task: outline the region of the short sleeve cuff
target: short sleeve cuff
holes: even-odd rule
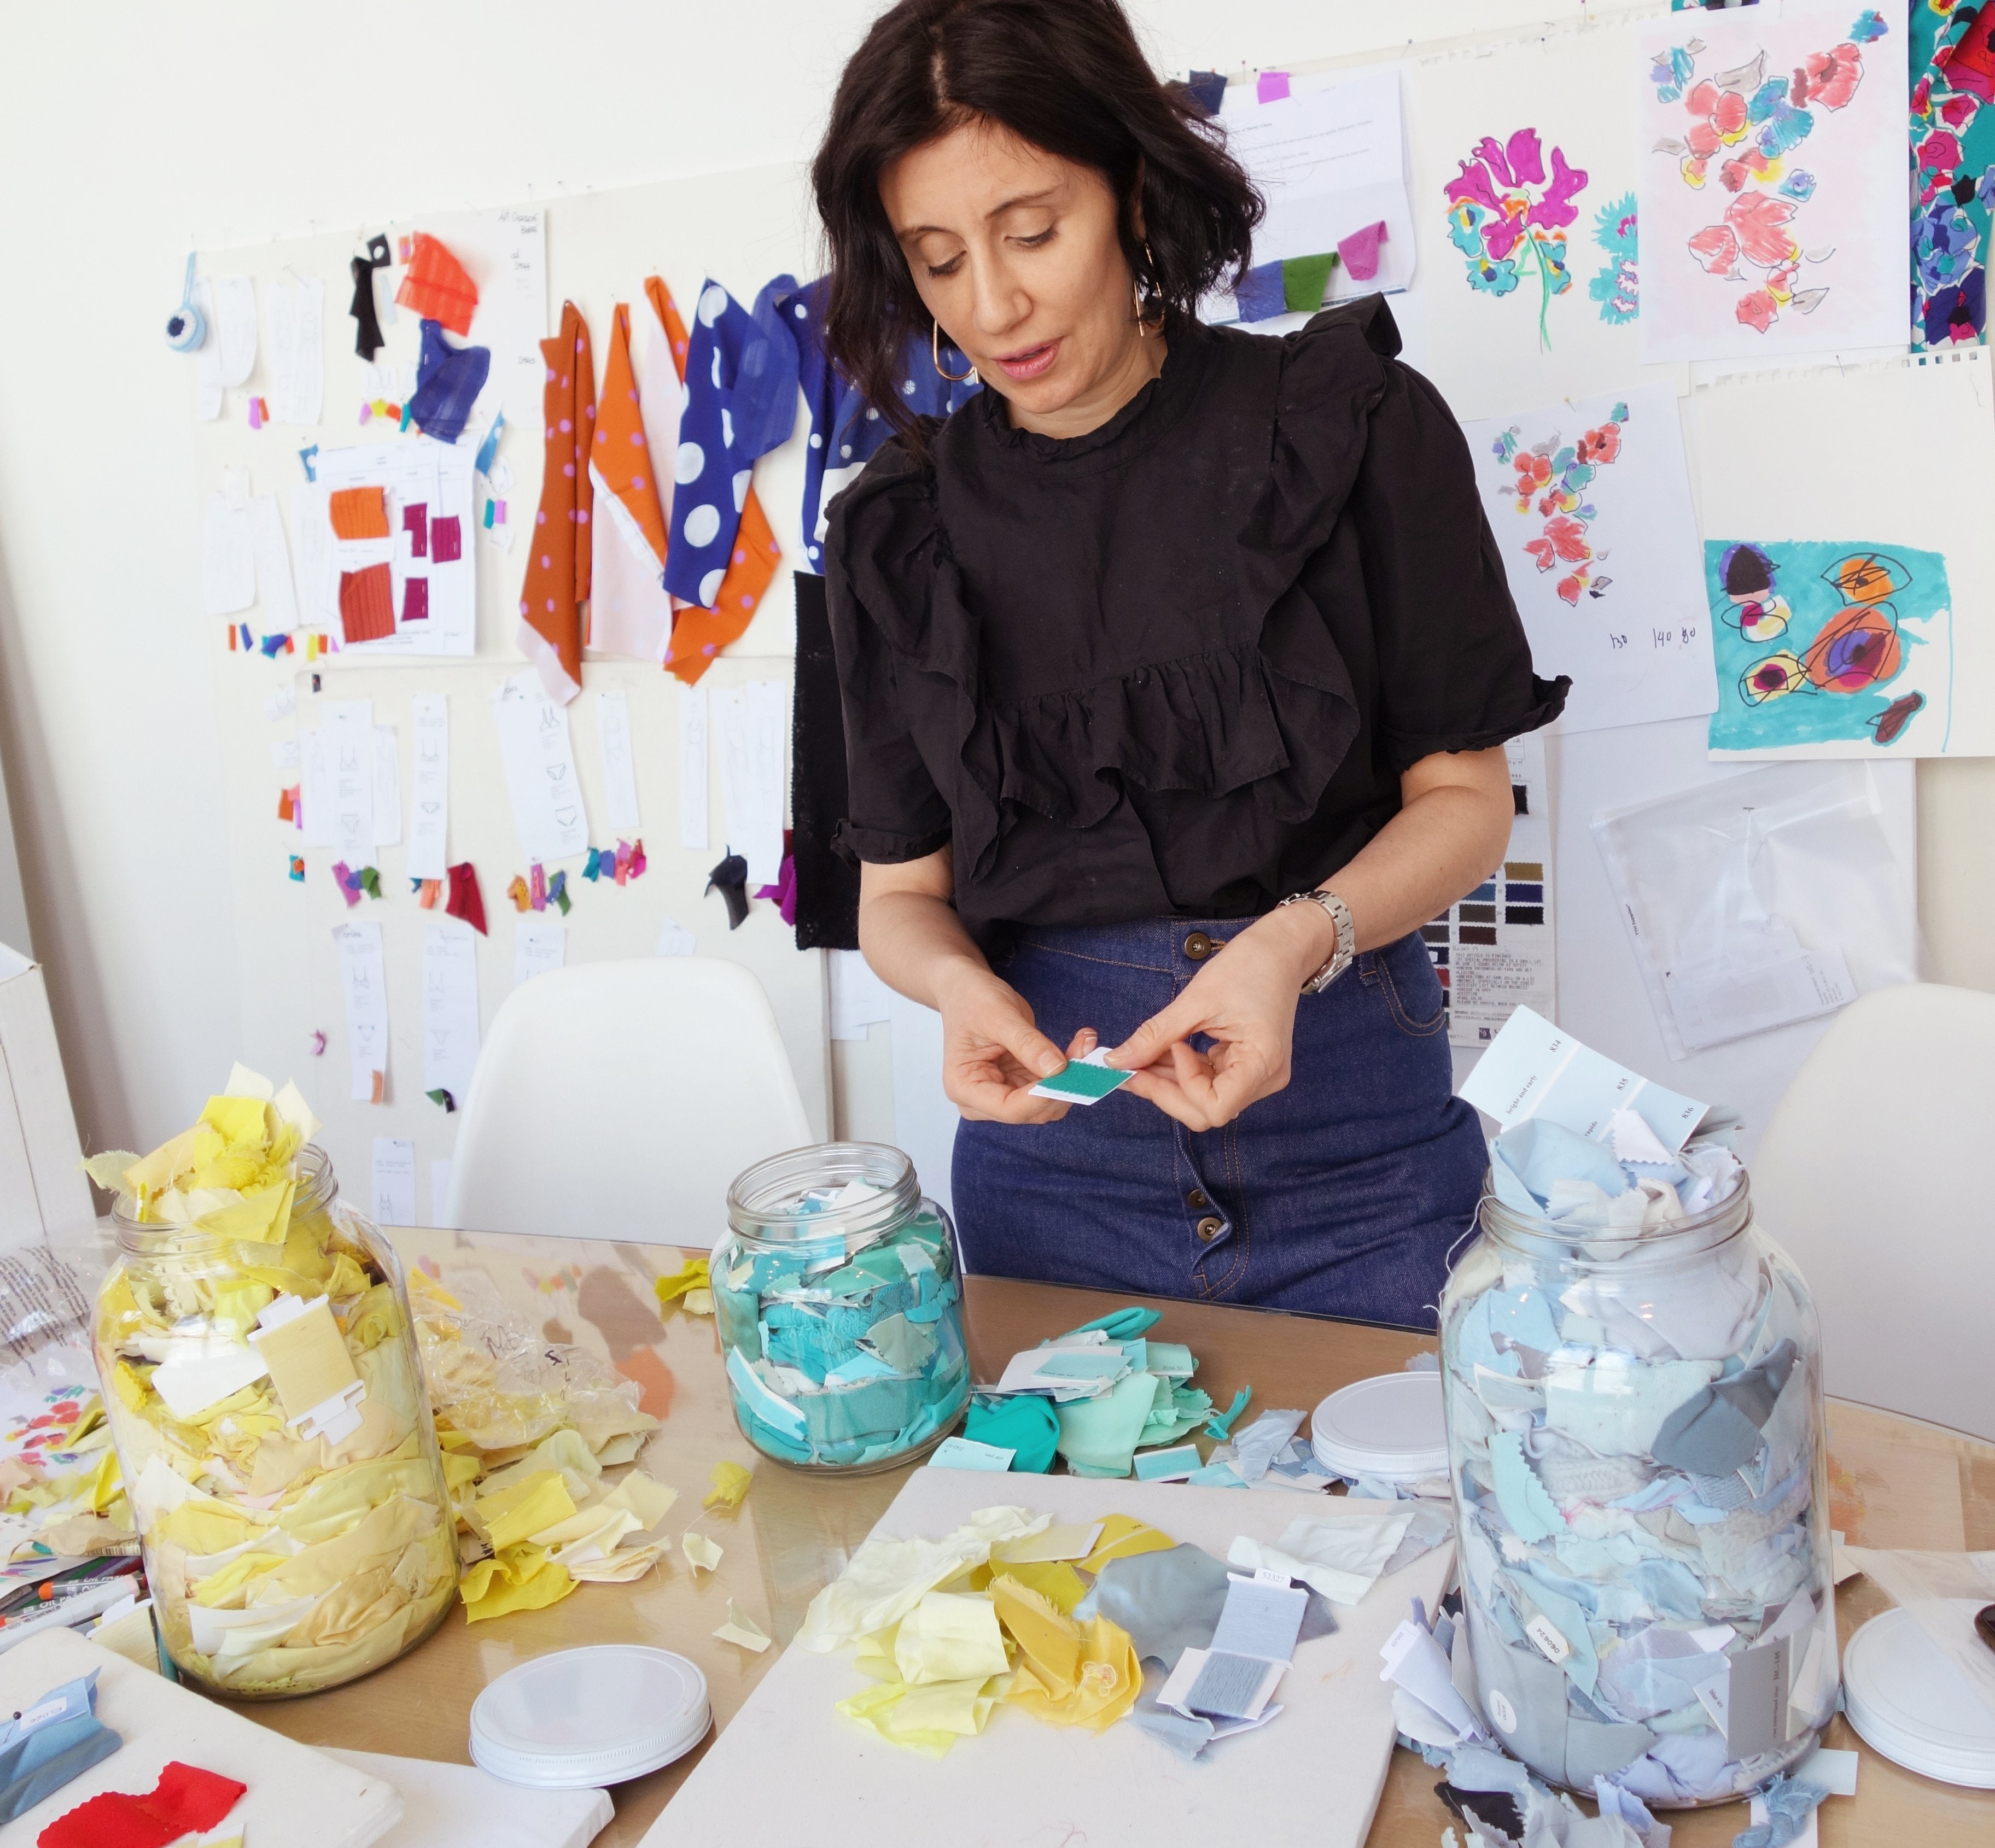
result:
[[[863,864],[898,865],[918,860],[938,851],[951,839],[952,831],[947,827],[917,836],[860,827],[847,819],[839,821],[832,842],[833,851],[849,865],[857,867]]]
[[[1533,703],[1514,718],[1474,729],[1422,735],[1390,734],[1383,741],[1395,773],[1402,773],[1423,759],[1439,753],[1478,752],[1504,744],[1512,739],[1549,725],[1561,714],[1571,683],[1569,677],[1561,676],[1551,682],[1532,676]]]

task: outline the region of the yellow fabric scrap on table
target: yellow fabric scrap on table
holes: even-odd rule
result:
[[[1123,1717],[1134,1704],[1142,1683],[1140,1665],[1128,1634],[1106,1619],[1097,1617],[1085,1628],[1076,1683],[1071,1692],[1061,1696],[1028,1665],[1020,1665],[1006,1698],[1008,1703],[1017,1706],[1049,1723],[1101,1732]]]
[[[620,1546],[602,1558],[562,1562],[575,1578],[587,1582],[620,1583],[632,1582],[644,1575],[664,1558],[669,1550],[669,1541],[661,1541],[637,1546]]]
[[[668,1308],[674,1301],[694,1291],[707,1289],[709,1282],[709,1260],[703,1257],[685,1261],[679,1271],[670,1277],[660,1277],[654,1284],[655,1293],[661,1310]]]
[[[572,1429],[561,1429],[541,1442],[526,1458],[493,1473],[487,1480],[486,1495],[496,1495],[542,1472],[552,1469],[561,1476],[572,1501],[579,1507],[596,1492],[601,1481],[602,1466],[585,1442]]]
[[[723,1508],[732,1510],[739,1507],[752,1482],[754,1472],[734,1462],[723,1460],[713,1465],[710,1479],[711,1486],[702,1503],[707,1509]]]
[[[911,1687],[987,1678],[1007,1671],[1010,1666],[994,1607],[990,1597],[978,1594],[953,1594],[932,1591],[924,1595],[914,1610],[899,1624],[894,1656],[901,1679]]]
[[[1047,1695],[1056,1702],[1066,1700],[1077,1685],[1083,1640],[1082,1627],[1037,1593],[1008,1576],[994,1580],[991,1594],[995,1617],[1018,1645],[1025,1661]]]
[[[475,1505],[476,1520],[493,1550],[500,1551],[571,1517],[578,1511],[559,1472],[543,1469],[533,1473],[495,1494],[480,1495]]]
[[[478,1562],[466,1570],[458,1587],[469,1622],[478,1622],[519,1610],[544,1609],[560,1600],[574,1589],[577,1582],[565,1569],[549,1562],[545,1548],[528,1545],[504,1548],[491,1558]]]
[[[1178,1543],[1143,1521],[1127,1515],[1113,1514],[1106,1517],[1095,1551],[1078,1564],[1080,1571],[1097,1574],[1108,1561],[1171,1549]]]
[[[883,1682],[836,1703],[837,1712],[870,1728],[890,1743],[938,1760],[946,1755],[957,1737],[980,1733],[996,1700],[1001,1678],[935,1684],[913,1689],[900,1682]]]
[[[1066,1562],[1009,1562],[996,1569],[1003,1575],[1035,1591],[1063,1615],[1070,1615],[1087,1594],[1087,1588],[1071,1565]]]
[[[723,1549],[706,1536],[689,1531],[682,1535],[681,1544],[685,1557],[696,1571],[702,1569],[711,1572],[716,1569],[723,1555]]]
[[[629,1510],[638,1518],[640,1531],[651,1531],[658,1527],[678,1498],[678,1492],[642,1471],[633,1469],[605,1497],[603,1505]]]
[[[854,1665],[860,1673],[875,1682],[897,1682],[901,1679],[896,1655],[898,1624],[857,1639]]]
[[[482,1465],[477,1457],[445,1449],[440,1459],[447,1484],[453,1493],[478,1479],[482,1473]]]
[[[770,1647],[772,1639],[753,1621],[741,1613],[731,1599],[728,1605],[729,1621],[712,1633],[717,1639],[728,1641],[759,1654]]]

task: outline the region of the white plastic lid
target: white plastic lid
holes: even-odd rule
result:
[[[1995,1789],[1995,1720],[1961,1671],[1909,1611],[1894,1608],[1859,1628],[1844,1649],[1843,1673],[1846,1715],[1857,1733],[1879,1753],[1920,1774],[1953,1785]],[[1959,1623],[1969,1636],[1980,1599],[1933,1600],[1931,1611]]]
[[[1329,1469],[1344,1476],[1370,1476],[1399,1484],[1449,1474],[1440,1377],[1437,1371],[1394,1373],[1358,1381],[1330,1396],[1317,1407],[1312,1418],[1312,1445],[1318,1460]]]
[[[605,1645],[557,1651],[522,1665],[488,1685],[475,1702],[470,1718],[470,1746],[473,1762],[503,1779],[542,1788],[586,1788],[620,1782],[658,1768],[688,1752],[706,1733],[711,1719],[706,1680],[695,1663],[669,1651],[633,1645]]]

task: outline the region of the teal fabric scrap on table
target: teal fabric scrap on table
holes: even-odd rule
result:
[[[1160,1311],[1135,1305],[1128,1305],[1080,1325],[1059,1339],[1098,1331],[1105,1333],[1111,1341],[1130,1340],[1141,1337],[1162,1319]]]
[[[994,1400],[983,1396],[972,1400],[963,1434],[970,1440],[1013,1452],[1012,1473],[1045,1473],[1051,1468],[1059,1433],[1059,1421],[1050,1402],[1041,1397],[1020,1396]]]
[[[1155,1404],[1159,1388],[1169,1387],[1155,1375],[1134,1373],[1101,1397],[1076,1401],[1056,1407],[1060,1429],[1057,1448],[1074,1474],[1126,1478],[1131,1473],[1134,1454]]]
[[[1214,1413],[1208,1420],[1205,1427],[1207,1435],[1221,1441],[1229,1438],[1232,1425],[1246,1409],[1252,1399],[1252,1388],[1249,1384],[1240,1389],[1228,1411],[1224,1414]]]

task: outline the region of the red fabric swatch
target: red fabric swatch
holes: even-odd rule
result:
[[[430,523],[429,530],[432,559],[438,563],[455,561],[462,557],[461,521],[457,516],[439,516]]]
[[[430,615],[428,578],[411,576],[405,579],[402,620],[404,623],[428,619]]]
[[[449,893],[445,907],[448,915],[463,920],[481,934],[489,934],[481,893],[473,865],[467,861],[448,867]]]
[[[380,639],[393,635],[395,628],[392,598],[391,570],[387,562],[367,567],[358,572],[342,572],[339,586],[339,605],[342,613],[343,639],[348,644]]]
[[[175,1761],[163,1767],[154,1790],[142,1796],[112,1791],[99,1794],[50,1824],[37,1837],[38,1848],[163,1848],[187,1833],[208,1829],[222,1821],[246,1790],[246,1785]]]

